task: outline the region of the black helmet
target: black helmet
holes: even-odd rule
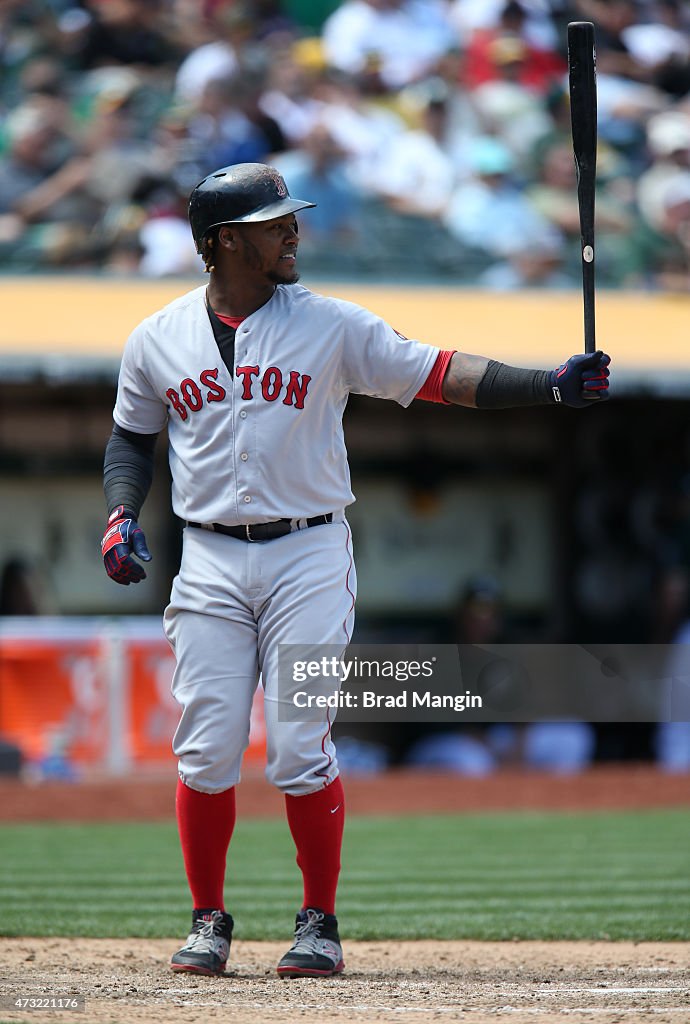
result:
[[[193,236],[199,253],[203,240],[211,229],[217,226],[230,223],[267,221],[317,204],[291,198],[283,178],[275,168],[259,163],[241,163],[222,168],[209,175],[194,188],[190,196],[188,213]]]

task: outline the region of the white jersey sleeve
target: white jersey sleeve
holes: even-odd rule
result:
[[[133,332],[126,343],[119,375],[117,398],[113,416],[116,423],[123,428],[137,433],[146,434],[158,433],[166,425],[168,418],[168,407],[151,383],[151,378],[147,372],[145,342],[147,324],[145,320]]]
[[[438,348],[402,336],[383,320],[368,310],[351,303],[340,303],[344,310],[344,322],[343,371],[347,390],[354,393],[393,400],[406,407],[411,403],[427,379],[439,354]]]

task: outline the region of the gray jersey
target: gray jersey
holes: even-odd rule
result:
[[[139,433],[155,433],[168,426],[173,508],[178,517],[190,521],[236,525],[311,516],[341,509],[354,501],[341,420],[350,392],[391,399],[407,407],[425,382],[440,351],[435,347],[402,338],[383,320],[356,304],[315,294],[300,285],[278,285],[270,301],[244,320],[235,334],[234,377],[225,366],[216,343],[205,304],[205,287],[196,288],[142,322],[130,336],[123,355],[114,419],[121,427]]]

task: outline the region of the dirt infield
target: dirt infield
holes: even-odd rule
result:
[[[452,813],[512,810],[559,810],[564,811],[619,810],[690,805],[690,776],[665,774],[648,765],[602,766],[577,775],[556,776],[541,772],[501,772],[481,779],[415,771],[396,771],[369,777],[345,777],[347,805],[349,814],[377,814]],[[88,781],[78,784],[50,782],[32,786],[13,781],[0,781],[0,821],[162,820],[174,816],[175,773],[173,764],[167,778]],[[238,814],[243,817],[273,817],[285,814],[282,795],[267,784],[260,774],[248,774],[238,787]]]
[[[336,979],[283,981],[274,972],[285,943],[235,942],[227,975],[214,979],[172,974],[167,960],[179,944],[179,936],[168,940],[125,940],[0,938],[0,1022],[97,1024],[185,1024],[199,1019],[237,1024],[315,1024],[322,1021],[369,1023],[462,1021],[468,1024],[489,1024],[493,1021],[612,1024],[683,1024],[690,1019],[690,943],[518,942],[491,943],[438,941],[345,943],[346,974]],[[645,765],[630,768],[602,767],[578,776],[559,777],[536,773],[513,773],[478,779],[405,772],[345,781],[350,814],[450,813],[510,810],[597,810],[690,805],[689,776],[666,776]],[[77,785],[0,783],[0,821],[161,820],[173,815],[175,780],[94,781]],[[237,790],[239,815],[268,817],[284,814],[282,798],[259,777],[248,777]],[[13,1005],[16,998],[82,996],[87,1012],[20,1010]]]
[[[0,939],[2,1020],[40,1022],[48,1020],[104,1024],[187,1024],[191,1021],[231,1021],[235,1024],[315,1024],[320,1021],[384,1022],[461,1021],[470,1024],[488,1024],[498,1019],[523,1024],[527,1022],[617,1024],[630,1021],[683,1024],[690,1018],[690,944],[521,942],[505,943],[451,942],[350,943],[345,946],[346,974],[334,979],[283,981],[275,973],[275,963],[286,947],[277,943],[235,943],[231,968],[223,978],[203,978],[171,973],[167,962],[176,940]],[[10,1010],[16,997],[78,995],[85,1001],[86,1013]]]

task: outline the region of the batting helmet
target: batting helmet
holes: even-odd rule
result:
[[[198,253],[204,238],[212,228],[228,223],[257,222],[270,220],[317,204],[291,198],[283,177],[275,168],[259,163],[241,163],[222,168],[205,177],[193,190],[190,196],[188,213],[192,232]]]

